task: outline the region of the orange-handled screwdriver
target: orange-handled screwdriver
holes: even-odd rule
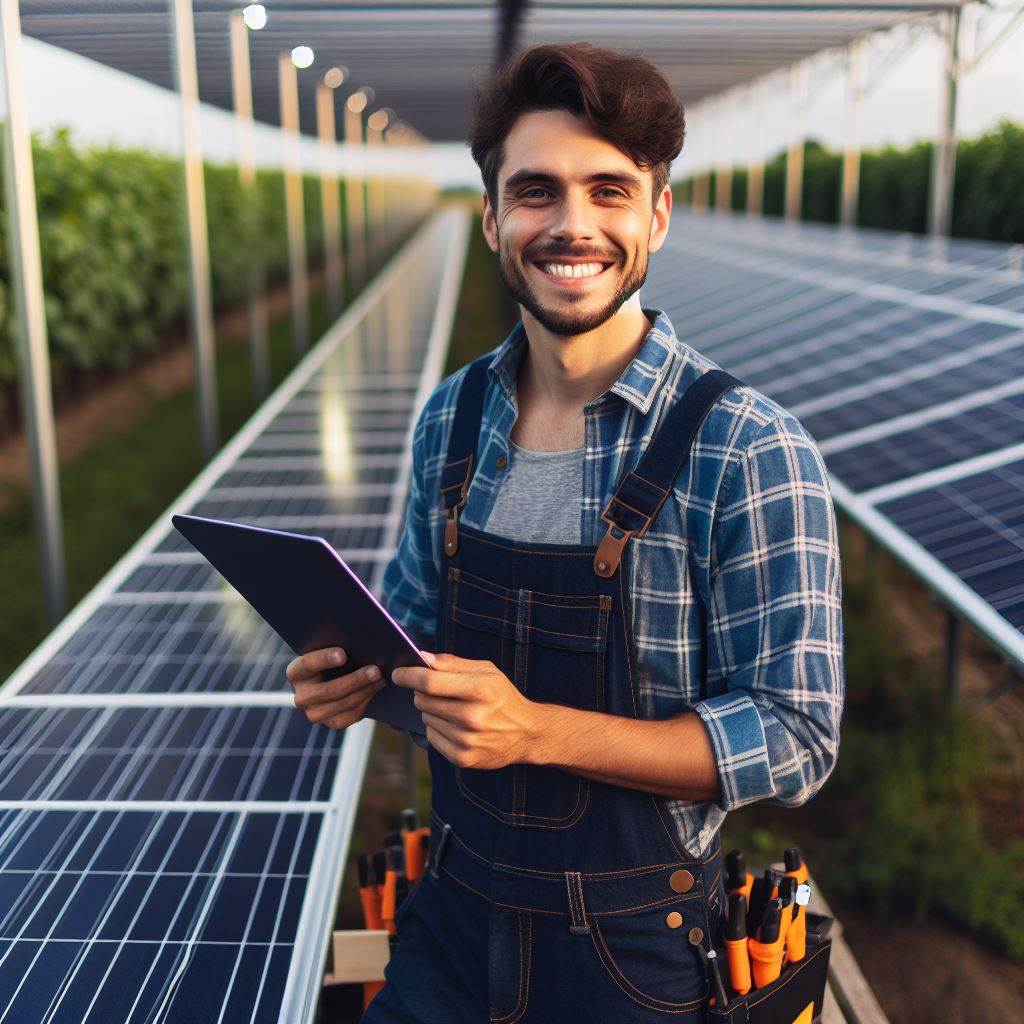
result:
[[[797,888],[793,910],[793,918],[786,936],[786,963],[795,963],[803,959],[806,954],[806,906],[810,897],[810,887],[805,883],[800,883]]]
[[[741,892],[729,894],[728,901],[728,914],[725,933],[725,942],[730,982],[730,986],[737,995],[743,995],[750,991],[751,985],[750,964],[747,947],[746,899]]]
[[[778,977],[781,972],[784,938],[781,933],[782,913],[781,901],[776,898],[766,903],[756,938],[748,938],[748,952],[750,959],[754,984],[757,989],[763,988]]]
[[[358,854],[357,859],[357,868],[359,880],[359,891],[364,920],[364,927],[369,930],[378,930],[384,927],[381,916],[381,897],[372,862],[366,854]]]
[[[382,899],[382,906],[381,915],[384,926],[392,936],[397,933],[394,921],[395,911],[398,904],[398,879],[400,871],[404,876],[404,849],[402,845],[389,845],[386,850],[387,862]]]
[[[403,811],[403,828],[401,833],[404,847],[406,875],[410,883],[414,882],[422,875],[425,865],[425,861],[422,853],[421,830],[417,828],[415,809],[409,808]]]
[[[744,854],[738,849],[734,849],[725,856],[725,865],[726,873],[725,888],[729,894],[740,893],[749,901],[754,878],[746,869]]]
[[[784,862],[786,874],[796,878],[798,883],[805,883],[808,881],[809,873],[800,851],[798,847],[790,847],[784,850]]]

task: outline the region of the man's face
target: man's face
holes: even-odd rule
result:
[[[522,114],[506,138],[503,164],[497,176],[497,211],[484,196],[484,231],[491,248],[498,253],[501,276],[509,293],[551,333],[568,336],[586,333],[606,322],[645,281],[649,254],[661,247],[668,225],[672,194],[666,187],[655,207],[652,203],[652,172],[640,170],[627,155],[593,132],[586,120],[562,109]]]

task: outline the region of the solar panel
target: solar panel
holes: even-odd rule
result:
[[[433,215],[214,461],[0,690],[0,1020],[45,1022],[306,1022],[313,1020],[334,910],[373,728],[368,719],[343,732],[307,722],[283,676],[292,651],[170,526],[170,512],[192,512],[325,536],[376,593],[401,526],[415,416],[439,378],[465,252],[468,215],[455,206]],[[371,337],[364,326],[397,300],[407,304],[408,334]]]
[[[662,251],[653,259],[642,299],[669,312],[682,339],[795,414],[818,443],[829,467],[836,501],[889,543],[1018,663],[1024,664],[1024,618],[1017,579],[1024,579],[1024,486],[1018,466],[1024,440],[1024,280],[1020,272],[1020,247],[985,242],[921,237],[719,212],[698,215],[680,208]]]

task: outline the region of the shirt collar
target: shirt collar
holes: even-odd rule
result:
[[[617,394],[644,414],[649,412],[660,384],[675,355],[683,355],[683,347],[676,336],[673,326],[665,311],[655,308],[641,307],[652,324],[638,352],[605,394],[593,401],[600,403],[608,393]],[[521,360],[528,346],[524,325],[520,319],[502,342],[488,366],[488,375],[498,380],[510,403],[515,404],[516,382]]]

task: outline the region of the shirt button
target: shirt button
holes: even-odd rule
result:
[[[505,456],[498,456],[495,461],[495,466],[500,469],[504,469],[507,463]]]

